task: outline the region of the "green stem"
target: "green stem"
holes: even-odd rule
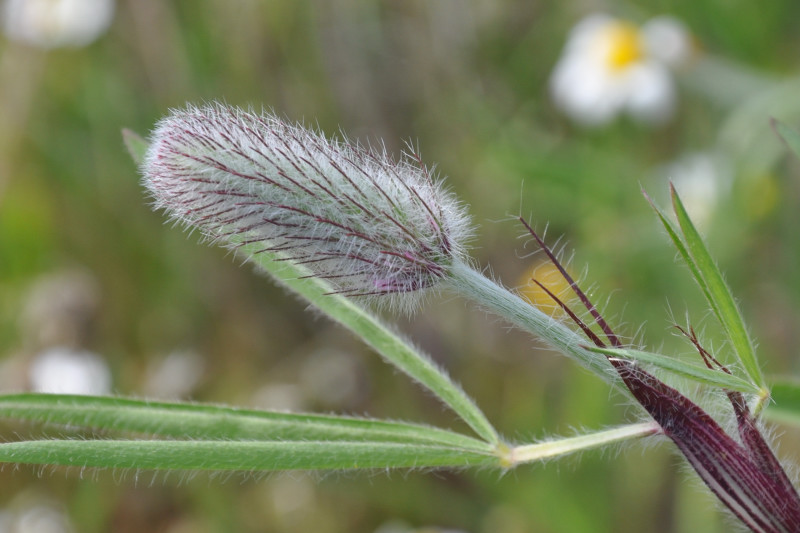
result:
[[[502,458],[504,464],[510,467],[521,464],[544,460],[550,458],[563,456],[567,454],[599,447],[635,438],[650,436],[661,432],[660,428],[656,422],[652,421],[638,424],[633,424],[570,438],[514,447],[509,450],[506,456]]]
[[[618,376],[604,356],[592,352],[581,347],[588,343],[585,339],[562,323],[543,312],[465,263],[457,262],[451,265],[449,283],[451,288],[513,324],[535,335],[557,350],[573,358],[583,366],[612,384],[618,384]]]

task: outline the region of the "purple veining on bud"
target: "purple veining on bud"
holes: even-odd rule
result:
[[[156,207],[163,208],[175,219],[200,229],[207,237],[233,246],[256,243],[262,252],[274,252],[282,258],[304,266],[314,275],[330,281],[337,293],[354,296],[411,295],[412,299],[400,299],[401,306],[412,307],[416,296],[443,279],[453,261],[465,258],[464,244],[472,232],[464,207],[433,178],[430,172],[413,153],[396,162],[384,151],[344,141],[330,140],[315,131],[285,122],[270,113],[257,114],[218,104],[175,111],[156,125],[142,169],[145,185],[154,198]]]

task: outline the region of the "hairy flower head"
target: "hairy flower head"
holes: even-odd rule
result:
[[[201,230],[207,237],[231,246],[258,243],[262,252],[278,253],[281,258],[307,267],[313,274],[329,281],[338,293],[356,296],[403,295],[407,298],[388,298],[405,306],[413,304],[417,296],[447,276],[450,265],[464,255],[464,243],[472,231],[463,207],[437,182],[417,157],[409,154],[397,162],[384,151],[340,140],[331,140],[303,126],[288,123],[269,113],[257,114],[218,104],[177,110],[156,125],[142,168],[145,185],[155,199],[155,205],[167,211],[173,218]]]

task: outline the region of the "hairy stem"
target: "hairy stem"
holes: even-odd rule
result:
[[[629,440],[654,435],[661,433],[661,428],[656,422],[652,421],[618,427],[574,437],[542,442],[526,445],[517,446],[510,449],[504,461],[511,466],[543,460],[554,457],[561,457],[567,454],[583,451]]]
[[[455,261],[450,268],[449,286],[460,294],[476,302],[485,309],[503,318],[509,322],[535,335],[557,350],[573,358],[584,367],[615,385],[619,385],[619,379],[616,373],[605,357],[585,349],[586,340],[577,333],[552,317],[546,314],[510,291],[463,262]]]

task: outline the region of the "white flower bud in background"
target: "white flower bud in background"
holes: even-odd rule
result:
[[[308,269],[315,275],[329,281],[338,293],[354,296],[393,296],[388,300],[409,308],[420,294],[447,276],[452,262],[465,258],[464,244],[472,232],[464,208],[431,175],[430,171],[412,154],[396,162],[383,150],[326,138],[318,132],[283,121],[270,113],[255,114],[221,104],[175,111],[156,125],[142,168],[145,186],[151,192],[157,208],[163,208],[175,219],[199,229],[211,239],[232,246],[257,243],[263,252],[273,252]],[[397,299],[400,294],[413,297]]]
[[[105,32],[111,24],[115,9],[114,0],[6,0],[0,7],[0,20],[4,31],[9,38],[40,48],[77,47],[88,45]]]

